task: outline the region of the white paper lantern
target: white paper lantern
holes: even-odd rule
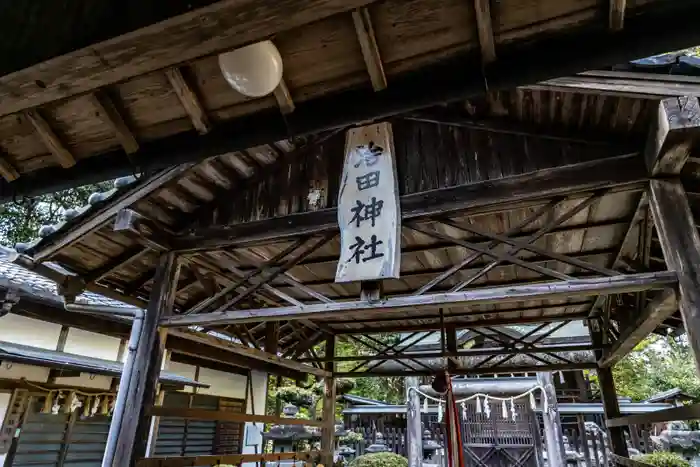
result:
[[[277,48],[270,40],[253,44],[219,55],[219,63],[223,76],[232,87],[243,95],[250,97],[260,97],[270,94],[281,82],[283,70],[282,58]]]

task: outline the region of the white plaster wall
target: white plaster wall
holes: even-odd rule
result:
[[[86,388],[95,389],[110,390],[113,378],[109,376],[91,374],[87,373],[82,373],[77,377],[59,377],[55,379],[55,384]]]
[[[0,392],[0,426],[3,424],[4,420],[11,396],[12,393]],[[0,465],[3,465],[6,455],[4,454],[0,454]]]
[[[196,368],[194,365],[190,365],[171,361],[167,363],[167,371],[174,374],[184,377],[189,378],[194,380],[196,373]],[[186,386],[183,391],[184,392],[192,393],[192,389],[190,386]]]
[[[236,374],[232,374],[205,368],[200,368],[198,381],[209,385],[209,388],[201,388],[196,391],[200,394],[204,394],[223,397],[245,399],[246,383],[246,376]]]
[[[120,343],[120,339],[74,328],[70,328],[67,337],[64,352],[93,357],[113,361],[117,361]]]
[[[0,319],[0,341],[1,341],[53,350],[56,349],[61,330],[61,326],[57,324],[42,321],[13,314],[8,314]]]
[[[0,378],[5,379],[17,379],[25,378],[26,380],[38,383],[44,383],[48,380],[49,372],[48,368],[30,365],[26,365],[9,362],[2,362],[0,365]]]
[[[253,395],[252,402],[249,397],[245,413],[265,414],[268,374],[255,370],[251,372],[251,378]],[[263,446],[261,437],[258,438],[257,434],[262,432],[264,428],[264,423],[258,423],[246,422],[244,429],[244,441],[242,449],[242,454],[248,454],[261,453]],[[255,429],[257,443],[254,445],[246,445],[245,440],[246,435],[250,429]],[[243,467],[252,467],[256,465],[255,463],[244,463]]]

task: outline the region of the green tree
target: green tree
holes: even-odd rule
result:
[[[694,358],[685,336],[677,337],[665,337],[653,336],[640,343],[632,352],[613,367],[613,373],[617,394],[628,397],[635,401],[641,401],[657,393],[677,387],[692,396],[700,397],[700,381],[698,377]],[[591,373],[591,380],[594,384],[594,388],[597,389],[597,377]]]
[[[90,195],[97,191],[106,191],[112,187],[112,182],[105,182],[94,185],[89,185],[32,198],[19,199],[0,206],[0,244],[12,247],[16,242],[27,242],[37,237],[39,228],[43,225],[54,224],[62,220],[62,214],[68,209],[81,207],[86,204]]]

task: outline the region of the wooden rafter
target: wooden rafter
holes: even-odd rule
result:
[[[482,62],[486,64],[496,60],[495,43],[490,7],[490,0],[474,0],[474,4],[480,49],[481,49]]]
[[[93,93],[89,95],[90,101],[93,106],[99,114],[102,119],[113,131],[117,139],[127,154],[132,154],[138,151],[139,144],[134,135],[129,128],[121,114],[110,97],[105,92],[100,93]]]
[[[626,6],[626,0],[610,0],[609,23],[609,28],[613,31],[618,31],[624,28],[624,22]]]
[[[27,110],[24,114],[33,126],[35,130],[40,138],[62,167],[67,168],[74,166],[77,161],[70,151],[59,138],[49,124],[39,112],[38,110]]]
[[[369,10],[363,7],[352,12],[352,16],[356,33],[361,49],[364,61],[374,90],[381,91],[387,87],[387,81],[383,66],[370,15]]]
[[[36,80],[36,66],[2,77],[3,89],[13,89],[17,91],[0,93],[0,115],[5,115],[57,100],[84,93],[137,76],[157,71],[201,57],[207,56],[269,38],[277,33],[298,27],[369,4],[374,0],[301,0],[292,5],[272,0],[250,3],[237,0],[224,0],[189,12],[68,54],[49,62],[50,66],[42,66],[42,86],[28,85]],[[124,53],[127,49],[139,53]],[[217,18],[214,23],[209,18]]]
[[[295,108],[294,102],[290,92],[283,78],[280,83],[275,89],[273,93],[282,114],[288,114],[293,112]]]
[[[201,134],[205,134],[209,132],[211,127],[207,114],[195,91],[188,82],[180,68],[172,68],[165,71],[166,76],[177,96],[191,120],[194,127]]]

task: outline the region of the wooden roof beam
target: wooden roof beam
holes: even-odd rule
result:
[[[206,111],[201,103],[194,90],[185,77],[180,68],[172,68],[165,71],[166,76],[177,96],[191,120],[194,127],[201,134],[205,134],[209,132],[211,127]]]
[[[678,175],[686,162],[695,143],[700,141],[700,103],[697,96],[663,98],[658,104],[656,117],[650,129],[644,155],[647,166],[652,176],[663,175]]]
[[[626,0],[610,0],[609,23],[609,28],[613,31],[617,31],[622,30],[624,26],[624,22],[626,7]]]
[[[65,145],[61,141],[49,124],[41,115],[38,110],[29,110],[23,113],[33,126],[38,135],[55,158],[63,168],[69,168],[75,165],[77,161],[73,155]]]
[[[112,130],[115,134],[116,138],[119,142],[127,154],[132,154],[138,151],[139,144],[134,135],[129,128],[121,114],[110,97],[104,92],[97,92],[89,95],[91,103],[102,119]]]
[[[490,0],[474,0],[475,15],[482,60],[485,65],[496,60],[495,43],[490,8]]]
[[[596,160],[562,167],[545,169],[532,173],[495,180],[468,184],[432,191],[429,197],[424,192],[401,196],[402,219],[412,219],[432,215],[468,210],[485,209],[490,206],[524,203],[529,199],[545,200],[557,196],[565,196],[608,187],[620,187],[624,189],[636,189],[648,179],[639,154],[632,154]],[[274,241],[338,229],[337,209],[330,208],[322,210],[232,225],[197,229],[191,234],[186,234],[172,239],[172,247],[183,252],[191,252]]]
[[[374,91],[381,91],[387,87],[387,80],[384,71],[380,53],[377,43],[369,11],[367,8],[363,7],[352,12],[352,16],[355,29],[365,63]]]
[[[677,282],[676,272],[653,272],[600,278],[580,279],[513,286],[479,288],[458,292],[392,297],[379,302],[372,302],[360,300],[286,307],[238,310],[234,310],[198,315],[165,317],[160,323],[165,326],[180,327],[195,325],[242,324],[252,322],[329,318],[340,316],[360,315],[369,312],[395,313],[408,310],[433,309],[443,306],[472,306],[499,303],[508,303],[529,300],[582,297],[603,294],[627,293],[675,286]]]
[[[323,377],[328,376],[328,372],[306,365],[294,361],[281,358],[276,355],[217,338],[211,335],[182,330],[177,332],[176,335],[184,337],[191,341],[199,344],[212,346],[226,350],[233,353],[282,368]]]
[[[9,157],[4,151],[0,150],[0,174],[7,182],[11,182],[19,178],[20,174],[13,165],[8,161]]]
[[[604,353],[603,358],[598,362],[599,366],[605,368],[613,365],[620,360],[630,352],[644,339],[668,318],[678,309],[678,303],[675,290],[671,289],[666,289],[656,298],[649,303],[641,314],[622,331],[620,338],[615,342],[610,350]]]

